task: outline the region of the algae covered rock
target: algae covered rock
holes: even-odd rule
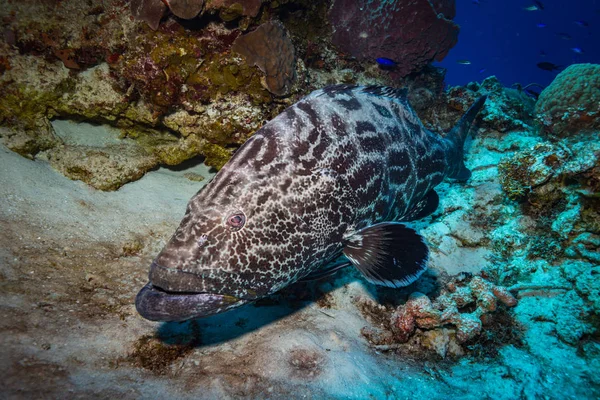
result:
[[[535,108],[538,118],[541,122],[545,133],[560,137],[570,136],[582,130],[589,130],[600,127],[600,65],[592,64],[575,64],[568,67],[558,75],[554,80],[540,95]]]
[[[536,189],[547,183],[558,174],[560,169],[568,158],[571,155],[564,149],[549,143],[541,143],[527,150],[517,153],[511,157],[503,159],[498,168],[502,186],[508,197],[514,200],[523,198],[532,193],[537,193]],[[549,190],[543,191],[547,194]]]
[[[560,198],[566,198],[567,194],[577,191],[584,198],[593,198],[599,194],[599,187],[597,182],[600,178],[600,145],[598,141],[599,134],[590,135],[587,141],[571,143],[557,143],[543,142],[504,158],[498,166],[499,177],[503,188],[508,197],[514,200],[528,199],[529,203],[536,207],[547,207]]]
[[[48,152],[48,158],[52,166],[71,179],[80,180],[99,190],[111,191],[117,189],[126,183],[140,178],[150,169],[156,165],[156,158],[137,147],[111,145],[103,148],[84,146],[58,146]]]

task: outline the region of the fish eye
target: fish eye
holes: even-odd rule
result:
[[[245,215],[241,212],[236,212],[238,213],[231,214],[227,219],[227,225],[230,227],[232,231],[236,231],[240,229],[244,226],[246,219]]]

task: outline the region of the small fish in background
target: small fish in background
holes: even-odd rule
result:
[[[537,63],[537,67],[543,70],[550,71],[550,72],[554,71],[558,71],[562,69],[563,67],[550,62],[539,62],[541,63]]]
[[[547,24],[543,23],[540,23],[536,24],[536,27],[540,28],[544,28],[547,27]]]
[[[525,86],[519,83],[514,83],[511,87],[515,88],[520,94],[524,93],[526,96],[531,97],[537,100],[540,94],[540,92],[535,91],[529,88],[537,86],[542,90],[545,88],[541,85],[536,83],[531,83]]]
[[[579,26],[585,28],[589,27],[589,23],[583,20],[575,20],[577,21],[573,21]]]
[[[472,0],[472,4],[477,5],[478,5],[478,6],[482,4],[482,1],[480,0]]]
[[[578,47],[575,47],[571,48],[572,51],[577,54],[584,54],[584,52],[582,48]]]
[[[567,33],[562,32],[560,33],[556,33],[557,36],[564,40],[571,40],[572,38],[572,36]]]
[[[398,63],[391,59],[382,57],[381,58],[377,58],[376,61],[378,65],[381,69],[388,70],[394,69],[397,65],[397,64]]]
[[[544,5],[541,1],[535,0],[534,0],[534,4],[541,10],[544,10]]]
[[[486,68],[481,68],[478,72],[479,74],[480,72],[480,74],[485,72],[486,70]]]
[[[536,5],[533,5],[528,7],[523,8],[523,10],[528,11],[537,11],[541,9]]]
[[[540,57],[544,58],[548,55],[547,54],[544,50],[540,50],[539,55]]]
[[[465,60],[457,60],[457,63],[461,65],[471,65],[471,61],[469,60],[463,59]]]

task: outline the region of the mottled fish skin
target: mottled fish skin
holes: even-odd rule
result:
[[[179,228],[154,262],[150,274],[151,284],[167,292],[202,292],[231,296],[247,302],[273,293],[305,276],[339,255],[344,247],[346,239],[358,230],[383,221],[400,221],[426,194],[446,177],[456,177],[463,168],[463,138],[452,140],[426,130],[409,105],[403,92],[386,87],[337,85],[316,91],[290,107],[255,133],[206,186],[191,199]],[[230,215],[244,213],[245,224],[239,231],[226,224]]]

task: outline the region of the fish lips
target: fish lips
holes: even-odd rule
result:
[[[135,302],[136,308],[139,314],[146,319],[153,321],[183,321],[195,318],[208,316],[219,313],[238,306],[246,302],[232,296],[219,294],[182,292],[169,292],[155,286],[149,281],[140,291],[137,295]]]
[[[169,268],[159,265],[155,260],[150,267],[149,283],[144,286],[137,295],[135,302],[138,313],[143,317],[152,321],[182,321],[200,317],[204,317],[219,313],[248,302],[225,293],[216,293],[215,286],[195,274],[174,268]]]

